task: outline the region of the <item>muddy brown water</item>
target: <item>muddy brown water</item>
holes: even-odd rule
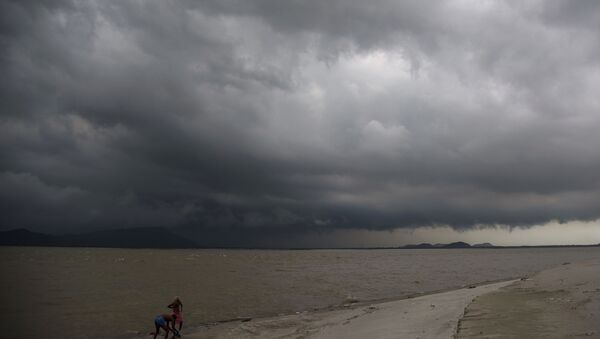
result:
[[[178,294],[184,303],[184,329],[210,322],[240,317],[256,317],[290,313],[338,305],[351,300],[361,301],[400,298],[415,294],[457,288],[470,284],[522,276],[564,263],[600,257],[600,248],[467,249],[437,250],[184,250],[6,247],[0,249],[0,288],[2,292],[3,338],[108,338],[133,336],[153,330],[153,317],[168,310],[165,306]]]

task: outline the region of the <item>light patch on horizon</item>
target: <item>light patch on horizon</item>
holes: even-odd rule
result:
[[[418,239],[444,243],[456,241],[464,241],[472,244],[488,242],[501,246],[553,245],[593,245],[600,244],[600,221],[596,220],[591,222],[571,221],[573,222],[560,223],[555,221],[542,225],[537,225],[529,227],[510,227],[506,226],[484,227],[480,226],[475,228],[462,231],[458,231],[449,227],[435,228],[426,227],[415,229],[411,235],[415,240]]]
[[[542,225],[537,225],[530,227],[516,227],[500,226],[488,227],[480,226],[465,230],[457,230],[447,226],[429,227],[420,227],[412,229],[396,229],[389,231],[359,230],[337,230],[330,232],[314,233],[299,237],[289,244],[293,247],[316,247],[325,248],[329,247],[346,248],[393,247],[411,244],[428,243],[434,244],[439,243],[448,243],[462,241],[472,245],[486,242],[499,246],[520,246],[561,245],[595,245],[600,244],[600,220],[589,222],[576,222],[560,223],[555,221]]]

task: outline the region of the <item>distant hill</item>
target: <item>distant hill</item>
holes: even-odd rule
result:
[[[486,243],[481,243],[472,245],[472,247],[481,248],[488,248],[495,247],[495,246],[488,242],[484,242]]]
[[[444,244],[439,243],[437,244],[431,244],[427,243],[413,244],[397,247],[397,248],[402,249],[432,249],[441,248],[445,249],[462,248],[493,248],[498,249],[521,248],[553,248],[586,247],[600,247],[600,244],[578,245],[545,245],[513,246],[497,246],[492,244],[488,242],[471,245],[467,243],[463,242],[452,242],[454,243]]]
[[[84,247],[136,248],[194,248],[198,247],[196,243],[186,238],[175,234],[164,228],[134,228],[130,229],[119,229],[91,232],[79,234],[57,235],[49,235],[41,233],[32,232],[26,229],[18,229],[2,232],[0,232],[0,246],[19,246]]]
[[[463,242],[462,242],[458,241],[460,242],[454,242],[446,245],[442,247],[444,248],[470,248],[471,246],[470,244]]]
[[[58,241],[57,237],[41,233],[32,232],[26,229],[15,229],[7,231],[3,232],[0,232],[0,245],[5,246],[47,246],[52,243]]]
[[[454,243],[444,244],[438,244],[440,243],[433,245],[428,243],[414,244],[407,245],[399,247],[399,248],[406,249],[431,249],[440,248],[444,249],[453,248],[469,248],[473,247],[469,244],[464,242],[452,242]]]
[[[433,245],[429,243],[422,243],[418,244],[414,244],[406,245],[400,248],[413,249],[424,249],[435,248],[434,245]]]

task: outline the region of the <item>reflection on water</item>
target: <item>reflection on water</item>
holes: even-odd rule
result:
[[[400,297],[412,294],[459,287],[467,284],[520,276],[563,263],[600,257],[600,248],[491,249],[439,250],[322,250],[300,251],[230,250],[155,250],[68,248],[48,248],[6,247],[0,249],[2,308],[5,323],[15,326],[3,326],[4,336],[25,338],[56,337],[85,338],[114,337],[139,331],[146,332],[153,330],[154,315],[167,311],[166,305],[178,294],[184,303],[185,326],[191,326],[212,321],[248,316],[252,317],[288,313],[340,304],[349,299],[367,300]]]

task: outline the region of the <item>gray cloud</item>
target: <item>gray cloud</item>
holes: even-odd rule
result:
[[[190,2],[44,2],[4,1],[1,6],[0,40],[2,65],[0,135],[0,197],[3,228],[22,227],[55,232],[108,227],[159,225],[182,227],[202,235],[206,229],[226,237],[236,235],[240,244],[248,237],[348,228],[373,229],[444,225],[460,228],[480,224],[533,225],[555,220],[594,220],[600,218],[600,141],[599,126],[600,46],[597,39],[599,9],[595,2],[432,2],[212,1]]]

